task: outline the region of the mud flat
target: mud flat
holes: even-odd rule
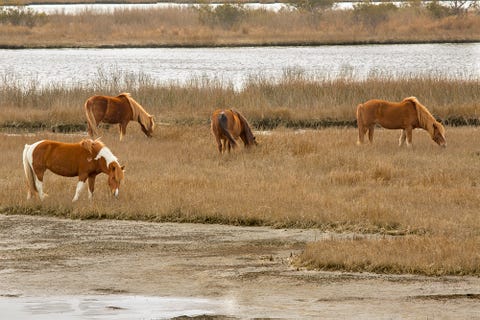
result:
[[[181,316],[207,315],[213,318],[289,318],[306,319],[329,318],[381,319],[436,318],[474,319],[480,316],[480,279],[476,277],[430,277],[410,275],[386,275],[298,270],[291,265],[291,258],[301,251],[306,242],[337,236],[350,237],[352,234],[327,234],[316,230],[284,229],[273,229],[265,227],[240,227],[220,225],[156,223],[110,220],[71,220],[48,217],[16,215],[0,215],[0,306],[11,318],[26,317],[34,319],[90,318],[95,319],[166,319]]]

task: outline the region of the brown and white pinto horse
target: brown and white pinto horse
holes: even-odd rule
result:
[[[88,134],[92,137],[97,136],[97,128],[101,121],[102,122],[112,124],[119,123],[120,135],[120,139],[121,141],[126,133],[126,127],[130,121],[137,121],[140,125],[143,132],[149,137],[151,137],[155,126],[154,117],[146,112],[142,106],[131,97],[129,93],[122,93],[116,97],[108,96],[93,96],[87,99],[84,106],[88,127]]]
[[[433,140],[440,146],[445,147],[446,143],[444,126],[434,118],[430,112],[414,97],[409,97],[398,103],[374,99],[366,102],[357,106],[356,115],[359,134],[357,145],[364,143],[364,135],[368,132],[369,141],[373,142],[374,125],[378,124],[387,129],[403,129],[399,141],[401,147],[407,140],[407,146],[412,145],[412,130],[416,128],[421,128],[427,131]]]
[[[77,201],[88,178],[89,194],[89,198],[92,199],[94,190],[95,178],[100,173],[104,173],[108,175],[108,184],[113,195],[118,198],[120,184],[124,177],[124,167],[119,164],[118,160],[106,146],[99,140],[84,139],[77,143],[66,143],[48,140],[42,140],[30,145],[26,144],[23,153],[23,162],[28,188],[27,200],[36,194],[42,201],[46,195],[43,191],[43,180],[45,171],[48,169],[56,174],[67,177],[73,177],[78,176],[79,180],[76,189],[75,195],[72,201]]]
[[[224,110],[219,109],[214,112],[211,118],[211,130],[217,142],[219,152],[222,153],[226,150],[230,151],[233,148],[237,146],[236,140],[239,136],[247,148],[253,145],[257,145],[256,139],[253,134],[249,124],[245,117],[237,111],[232,109]]]

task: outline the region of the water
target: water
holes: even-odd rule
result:
[[[233,311],[234,306],[231,301],[200,298],[158,297],[115,295],[94,295],[90,296],[57,296],[35,297],[0,297],[0,309],[2,313],[1,319],[27,319],[44,320],[67,319],[113,319],[117,320],[154,319],[169,319],[174,317],[185,316],[192,317],[202,315],[225,315]]]
[[[252,47],[230,48],[139,48],[117,49],[56,49],[0,50],[0,84],[16,82],[26,86],[33,84],[37,86],[62,85],[90,85],[101,79],[120,74],[140,75],[160,84],[168,84],[172,83],[185,84],[194,79],[214,80],[226,85],[231,85],[238,89],[245,85],[249,78],[259,76],[273,80],[281,79],[286,72],[294,71],[315,79],[332,79],[339,78],[364,79],[373,76],[389,77],[432,75],[461,79],[480,78],[480,42],[469,44],[427,44],[294,47]]]

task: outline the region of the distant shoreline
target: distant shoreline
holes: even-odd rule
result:
[[[132,44],[112,45],[80,45],[76,46],[54,45],[4,45],[0,44],[0,49],[18,50],[39,49],[118,49],[141,48],[223,48],[254,47],[274,47],[327,46],[346,46],[379,45],[392,45],[425,44],[446,44],[450,43],[459,44],[480,43],[480,39],[474,39],[472,40],[440,40],[418,41],[368,41],[334,42],[277,42],[258,44],[260,43],[245,43],[215,44],[154,44],[136,45]]]

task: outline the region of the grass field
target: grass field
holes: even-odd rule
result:
[[[316,228],[338,232],[356,232],[359,236],[352,240],[331,240],[310,244],[297,260],[298,265],[316,268],[397,273],[419,273],[431,275],[480,273],[480,222],[478,218],[480,173],[477,169],[480,158],[477,143],[478,129],[470,127],[447,128],[448,148],[438,148],[423,131],[414,132],[413,149],[399,148],[397,144],[398,132],[377,130],[374,145],[356,146],[356,130],[343,128],[300,131],[281,129],[256,134],[261,146],[249,151],[240,148],[231,154],[219,156],[207,126],[188,126],[170,125],[160,126],[151,140],[144,137],[136,124],[130,124],[130,133],[124,142],[119,142],[116,128],[104,130],[103,139],[126,167],[126,178],[120,193],[120,201],[109,197],[105,176],[98,177],[95,201],[89,203],[86,192],[77,204],[71,203],[76,184],[75,178],[64,178],[47,174],[44,186],[49,196],[41,205],[38,201],[27,202],[21,157],[24,144],[47,138],[65,141],[78,141],[82,136],[39,132],[34,135],[2,136],[3,149],[0,186],[2,191],[0,199],[2,213],[44,214],[83,219],[100,218],[254,225],[270,225],[276,227]],[[385,238],[363,239],[362,234],[381,234]]]
[[[356,146],[357,130],[349,126],[309,129],[321,120],[354,122],[355,105],[371,98],[398,100],[415,94],[437,117],[444,119],[477,119],[480,111],[479,80],[472,77],[466,80],[447,79],[437,76],[419,78],[406,76],[400,79],[370,78],[360,82],[347,79],[327,80],[310,80],[298,74],[287,74],[282,80],[252,79],[241,91],[210,82],[193,82],[184,86],[157,84],[141,77],[112,75],[112,79],[100,79],[89,86],[39,88],[34,82],[28,89],[20,87],[16,81],[4,81],[0,85],[0,122],[2,128],[1,146],[4,151],[0,157],[0,212],[48,215],[84,219],[93,218],[211,223],[242,225],[265,225],[281,228],[314,228],[335,232],[353,232],[357,235],[349,240],[333,239],[310,244],[295,260],[295,265],[314,269],[445,275],[480,274],[480,221],[478,217],[480,176],[479,165],[478,127],[446,127],[447,149],[439,148],[423,130],[414,131],[412,148],[398,148],[397,143],[400,132],[377,129],[373,145]],[[159,124],[152,139],[145,138],[136,122],[129,125],[125,141],[119,143],[117,127],[102,128],[102,139],[126,167],[126,178],[117,201],[109,197],[105,176],[98,177],[95,200],[89,203],[86,192],[78,203],[71,204],[77,179],[59,177],[47,172],[44,188],[50,196],[43,202],[27,201],[21,156],[24,145],[45,138],[66,141],[77,141],[85,136],[84,100],[96,93],[115,94],[127,90],[151,113],[155,115]],[[209,116],[216,107],[237,107],[254,125],[260,146],[249,150],[240,149],[220,157],[209,129]]]

